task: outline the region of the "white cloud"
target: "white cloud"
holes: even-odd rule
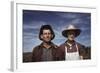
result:
[[[68,19],[72,18],[71,19],[80,17],[76,14],[70,13],[57,13],[55,14],[63,18],[70,18]]]
[[[24,29],[40,29],[41,25],[45,25],[47,23],[43,21],[33,21],[28,24],[24,24]]]
[[[83,31],[87,31],[90,30],[91,27],[81,27],[80,29]]]

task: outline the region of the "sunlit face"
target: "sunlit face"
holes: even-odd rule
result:
[[[75,38],[75,32],[73,31],[69,31],[67,35],[68,35],[68,40],[73,41]]]
[[[50,30],[49,29],[45,29],[44,31],[43,29],[43,35],[42,33],[41,37],[44,42],[50,42],[52,37],[53,37],[53,36]]]

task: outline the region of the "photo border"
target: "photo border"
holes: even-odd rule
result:
[[[11,12],[12,12],[11,22],[12,26],[12,43],[11,56],[12,54],[11,61],[11,69],[14,71],[23,71],[28,70],[29,72],[29,70],[48,69],[66,68],[67,67],[75,67],[90,66],[95,66],[97,63],[96,52],[97,50],[95,45],[94,45],[95,43],[93,39],[93,38],[97,38],[93,35],[95,35],[95,31],[93,30],[97,27],[93,24],[96,24],[96,8],[94,7],[83,7],[79,6],[81,7],[70,6],[56,5],[36,4],[28,2],[26,3],[16,2],[12,2],[11,4],[12,8]],[[91,53],[91,60],[71,61],[60,61],[54,62],[56,61],[50,62],[35,62],[27,63],[23,63],[22,50],[22,32],[23,34],[22,29],[23,25],[22,18],[22,11],[23,9],[30,10],[35,10],[50,11],[54,11],[69,12],[76,12],[91,13]],[[94,48],[96,49],[92,49],[92,48]]]

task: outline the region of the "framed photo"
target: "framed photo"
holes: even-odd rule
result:
[[[12,43],[11,56],[12,54],[11,61],[11,68],[13,71],[17,71],[24,70],[24,71],[29,70],[48,69],[64,68],[71,67],[91,66],[97,65],[96,64],[96,52],[97,48],[95,48],[94,42],[93,42],[95,38],[95,34],[94,29],[95,31],[96,17],[96,8],[92,7],[81,7],[70,6],[56,5],[36,4],[27,2],[27,3],[12,2],[11,6],[12,8]]]

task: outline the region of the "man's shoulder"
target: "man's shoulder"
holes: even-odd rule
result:
[[[41,45],[36,45],[38,46],[33,47],[33,51],[39,50],[39,49]]]
[[[56,43],[51,42],[51,46],[54,48],[58,48],[58,45],[54,44]]]
[[[38,45],[33,48],[33,49],[37,49],[41,46],[39,45]]]
[[[53,45],[54,48],[58,48],[58,45],[54,44]]]

